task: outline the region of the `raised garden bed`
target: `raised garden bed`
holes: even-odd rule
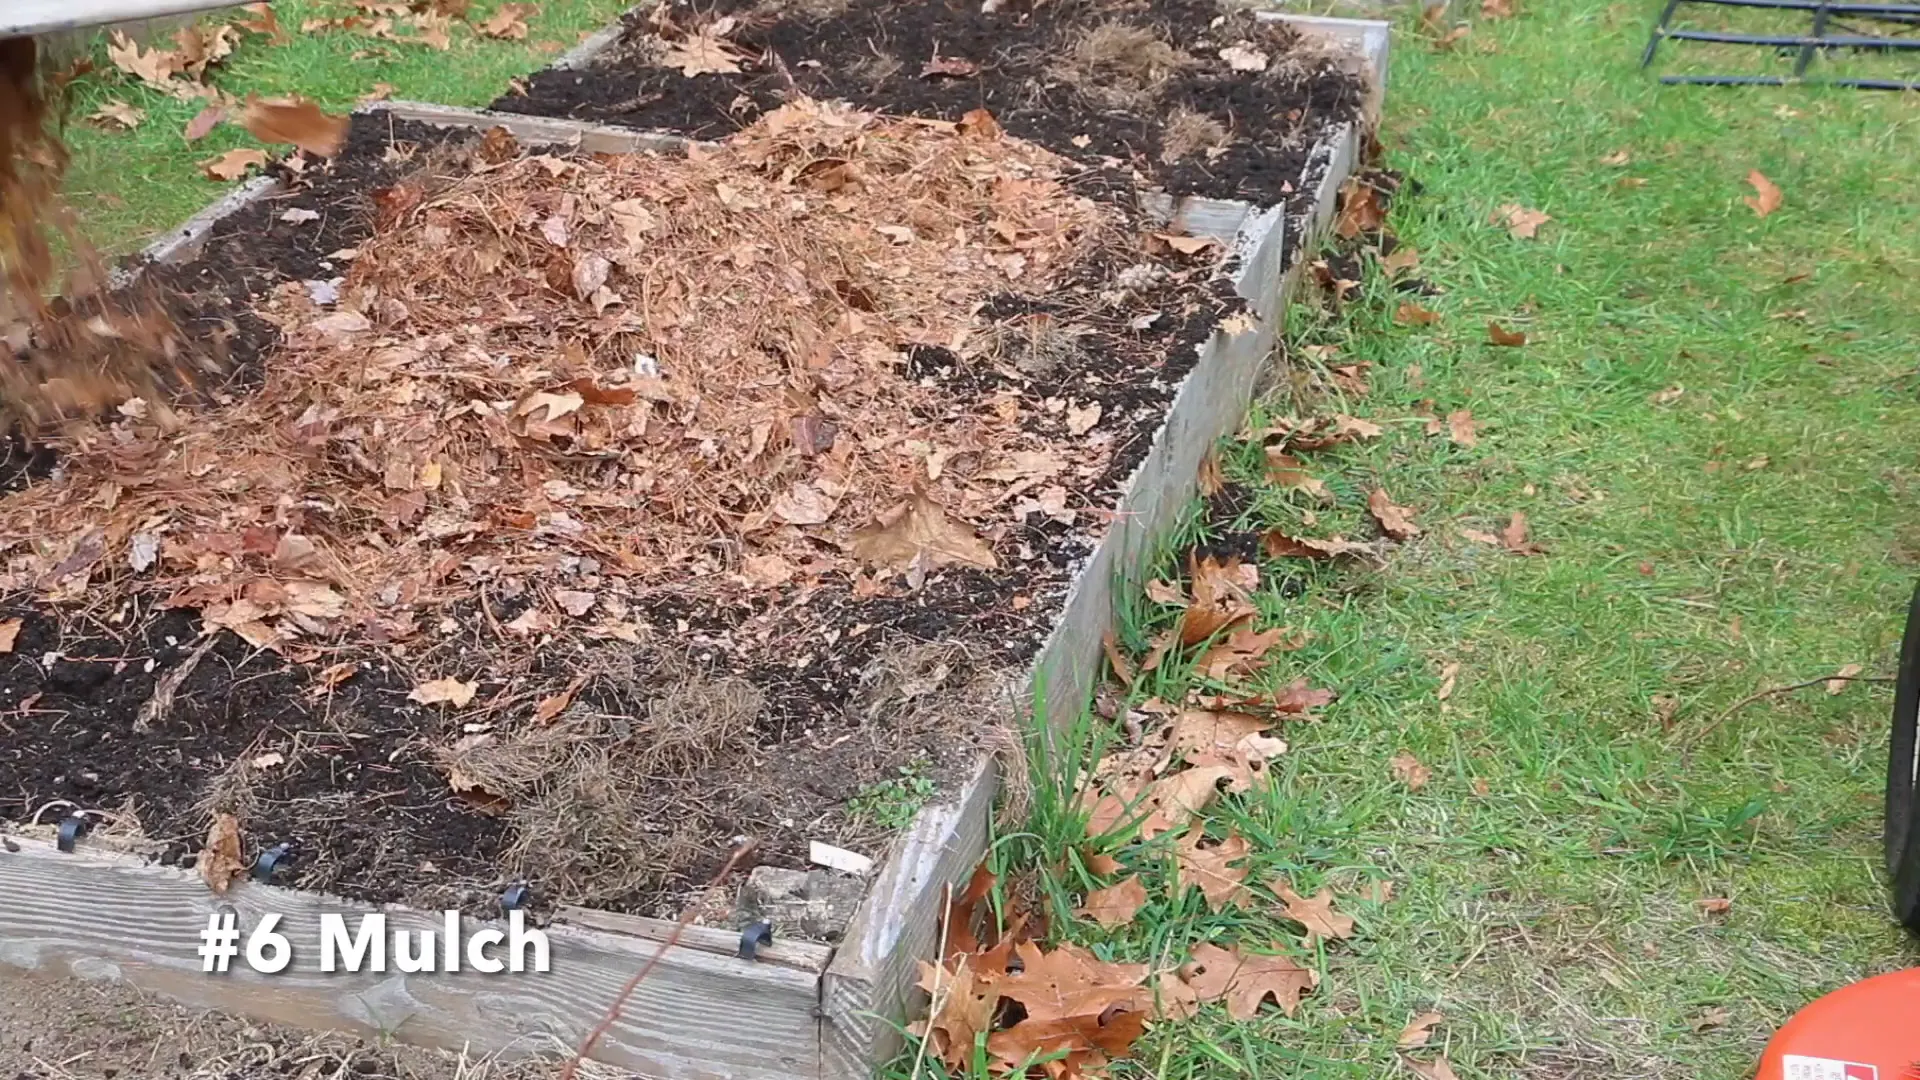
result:
[[[803,866],[807,840],[828,839],[888,857],[836,947],[788,942],[741,961],[726,930],[697,927],[649,979],[600,1048],[605,1059],[660,1075],[864,1075],[888,1049],[946,886],[979,858],[995,777],[981,718],[1013,714],[1035,669],[1054,715],[1084,701],[1117,578],[1133,572],[1189,493],[1204,450],[1243,410],[1287,288],[1280,212],[1227,201],[1145,199],[968,122],[963,128],[880,122],[802,106],[769,117],[760,137],[706,151],[613,128],[385,105],[356,120],[351,151],[255,197],[167,253],[187,263],[153,271],[198,288],[206,329],[227,335],[240,366],[225,431],[142,437],[133,415],[110,446],[72,445],[53,482],[22,491],[42,539],[15,547],[14,589],[65,600],[60,617],[22,599],[0,744],[0,818],[108,810],[74,855],[27,828],[0,859],[0,898],[28,914],[0,932],[0,961],[119,975],[188,999],[288,1018],[496,1048],[538,1031],[578,1039],[656,940],[736,831],[756,836],[770,865]],[[514,981],[392,976],[199,977],[191,943],[217,899],[179,863],[220,807],[242,819],[250,848],[297,843],[282,889],[238,884],[229,896],[246,921],[273,910],[308,932],[311,913],[391,900],[488,914],[502,884],[529,876],[555,919],[554,975]],[[849,799],[905,768],[946,791],[890,845]],[[1351,123],[1301,160],[1319,164],[1307,221],[1324,222],[1359,136]],[[702,290],[622,263],[623,244],[684,243],[667,265],[703,268]],[[528,147],[561,141],[611,157],[532,153],[475,132],[502,122]],[[731,365],[704,383],[686,328]],[[916,219],[890,183],[939,193]],[[82,887],[114,900],[76,916],[69,896]],[[1151,240],[1151,232],[1216,238],[1219,249]],[[325,451],[288,458],[288,433]],[[594,503],[602,491],[637,493],[634,503]]]

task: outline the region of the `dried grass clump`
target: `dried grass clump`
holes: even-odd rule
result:
[[[155,591],[260,645],[334,636],[351,624],[386,642],[418,635],[424,615],[474,600],[490,580],[589,565],[586,583],[548,591],[512,630],[534,635],[569,623],[630,637],[625,596],[656,587],[697,595],[851,578],[859,591],[947,560],[989,565],[993,541],[1012,524],[1004,497],[1036,450],[1096,464],[1104,447],[1059,448],[1021,430],[1017,397],[965,410],[907,377],[903,349],[918,344],[962,349],[982,300],[1004,292],[1044,294],[1115,230],[1117,217],[1060,185],[1063,162],[984,123],[897,122],[805,102],[780,108],[720,148],[681,156],[522,156],[504,131],[493,132],[458,169],[441,168],[377,193],[378,231],[358,249],[338,308],[317,309],[299,283],[288,283],[261,310],[286,330],[261,390],[170,431],[132,415],[65,434],[61,476],[0,501],[1,584],[60,600],[99,599],[103,588]],[[890,520],[898,542],[856,543]]]
[[[1214,118],[1181,106],[1170,113],[1162,132],[1160,158],[1163,163],[1171,164],[1191,155],[1216,149],[1228,143],[1229,133],[1225,126]]]
[[[1102,97],[1118,104],[1135,103],[1150,95],[1180,69],[1194,63],[1193,58],[1169,44],[1152,30],[1119,22],[1105,22],[1083,31],[1072,41],[1066,57],[1056,70],[1056,76],[1087,93]]]

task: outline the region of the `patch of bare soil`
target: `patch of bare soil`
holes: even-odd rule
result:
[[[801,95],[894,114],[956,120],[973,109],[988,109],[1009,132],[1090,167],[1170,191],[1301,207],[1308,193],[1313,145],[1334,126],[1358,118],[1362,83],[1290,29],[1207,0],[943,0],[910,4],[865,0],[828,4],[751,0],[719,0],[690,8],[663,4],[631,17],[625,40],[585,70],[544,70],[493,104],[495,109],[672,131],[701,138],[721,138]]]
[[[349,1080],[545,1080],[557,1074],[555,1062],[565,1048],[531,1048],[550,1054],[511,1061],[374,1042],[339,1033],[318,1034],[177,1005],[119,984],[88,982],[10,970],[0,973],[0,1077],[12,1080]],[[610,1080],[627,1075],[591,1062],[579,1074],[586,1080]]]
[[[508,882],[530,880],[541,898],[660,915],[719,865],[734,834],[756,836],[764,862],[803,866],[808,839],[836,840],[881,855],[885,834],[849,807],[863,787],[909,766],[939,774],[966,762],[986,730],[1011,712],[1012,678],[1034,653],[1200,340],[1228,310],[1217,249],[1183,255],[1147,238],[1129,200],[1077,184],[1069,165],[989,125],[895,121],[798,102],[722,146],[673,157],[526,154],[499,133],[460,139],[378,117],[357,118],[346,153],[283,175],[291,190],[222,224],[201,260],[157,274],[186,297],[182,323],[227,341],[239,375],[169,429],[131,402],[46,444],[52,458],[0,502],[0,819],[48,821],[78,811],[182,864],[194,859],[216,811],[241,820],[246,859],[284,842],[296,853],[280,882],[370,899],[486,910]]]

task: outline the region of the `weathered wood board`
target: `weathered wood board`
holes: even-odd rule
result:
[[[0,966],[129,983],[179,1001],[304,1027],[340,1029],[483,1053],[573,1047],[610,1009],[627,980],[655,953],[672,926],[651,920],[601,915],[547,926],[550,971],[485,974],[466,968],[456,973],[355,973],[321,971],[320,917],[343,913],[351,930],[363,913],[384,912],[390,929],[442,931],[442,914],[376,907],[320,894],[240,882],[219,897],[194,873],[148,864],[140,857],[85,850],[65,855],[42,838],[10,837],[0,853]],[[736,938],[717,931],[694,929],[668,950],[601,1041],[595,1058],[666,1080],[768,1080],[816,1073],[818,1057],[817,986],[829,952],[823,945],[784,945],[751,962],[733,955]],[[243,944],[265,915],[277,913],[294,962],[275,975],[254,974],[240,958],[224,973],[204,972],[199,942],[211,916],[228,908],[235,913]],[[492,924],[468,921],[465,931]]]

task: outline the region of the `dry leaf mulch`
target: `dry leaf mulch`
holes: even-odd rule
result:
[[[0,689],[14,705],[0,750],[21,792],[5,814],[23,818],[56,797],[107,810],[186,854],[202,845],[209,809],[237,810],[250,849],[293,835],[310,848],[287,883],[389,899],[430,893],[472,899],[515,870],[588,882],[598,819],[634,819],[632,875],[597,902],[644,911],[718,838],[753,830],[775,862],[796,859],[861,779],[955,743],[887,704],[962,695],[1031,654],[1116,482],[1138,457],[1199,336],[1221,316],[1215,250],[1148,249],[1125,208],[1073,190],[1047,155],[1003,137],[984,116],[963,125],[892,122],[800,104],[729,146],[669,162],[523,154],[500,137],[464,142],[357,118],[339,159],[296,155],[278,167],[295,192],[222,228],[198,264],[160,274],[208,303],[183,323],[236,351],[241,380],[173,426],[132,400],[101,422],[63,431],[50,467],[0,502],[18,650],[0,658]],[[741,703],[720,719],[687,721],[688,685],[700,700]],[[167,681],[178,682],[163,722],[133,723]],[[514,865],[539,839],[567,852],[565,864]],[[659,793],[656,806],[627,802],[634,787]]]

